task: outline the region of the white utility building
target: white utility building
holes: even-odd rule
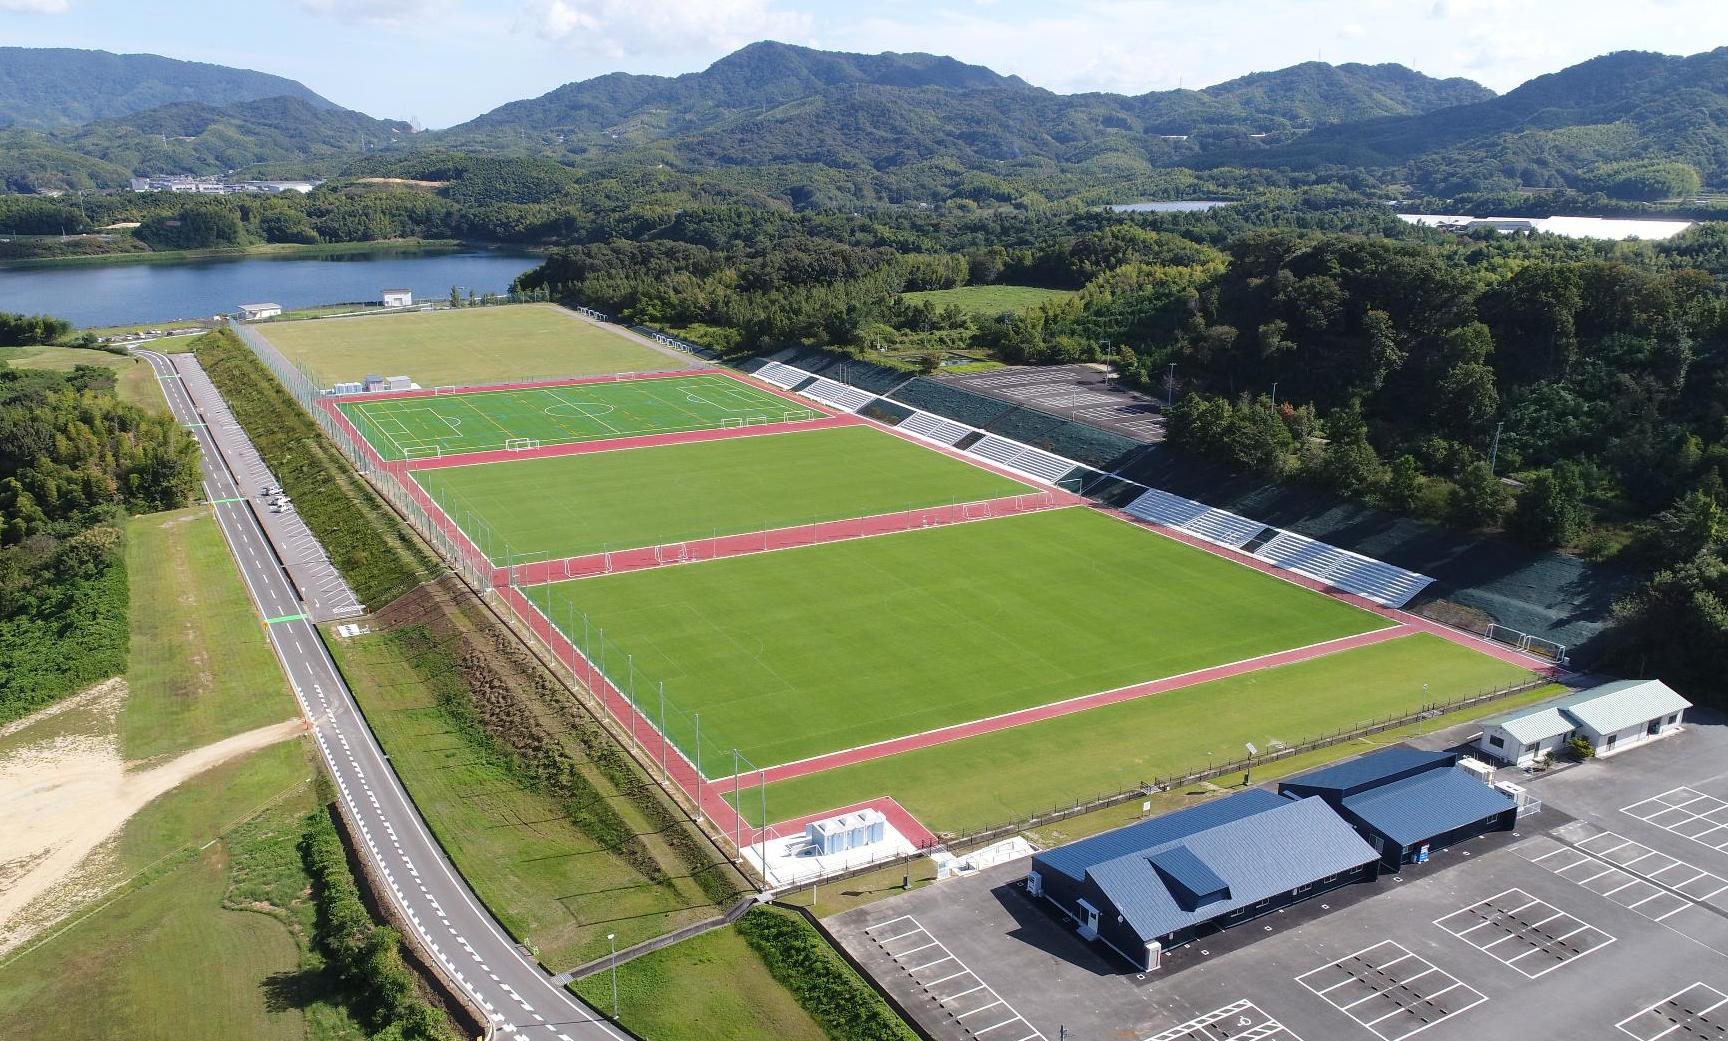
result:
[[[238,316],[241,321],[255,321],[280,315],[284,312],[282,306],[276,303],[264,303],[243,304],[238,306]]]
[[[886,836],[886,817],[874,808],[867,808],[806,825],[806,839],[819,855],[826,856],[882,842]]]
[[[405,307],[413,305],[413,292],[407,289],[386,289],[381,291],[382,305],[387,308]]]
[[[1623,680],[1597,686],[1556,700],[1485,720],[1476,746],[1494,760],[1524,767],[1561,749],[1574,735],[1583,737],[1598,756],[1606,756],[1678,730],[1691,703],[1659,680]]]

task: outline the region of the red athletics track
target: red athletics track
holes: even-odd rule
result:
[[[486,450],[436,457],[422,457],[406,460],[408,470],[415,471],[482,463],[505,462],[720,440],[859,425],[864,421],[849,415],[825,415],[818,419],[618,437],[549,445],[519,450]]]
[[[1402,610],[1389,608],[1361,596],[1282,568],[1249,554],[1218,545],[1169,527],[1141,520],[1118,509],[1099,505],[1094,508],[1135,525],[1230,561],[1248,566],[1271,576],[1324,594],[1416,630],[1433,634],[1455,644],[1546,676],[1558,676],[1564,671],[1549,661]]]
[[[1302,661],[1306,661],[1407,636],[1411,630],[1395,625],[1382,629],[1150,681],[870,744],[770,767],[763,771],[770,783],[920,749],[1139,698],[1169,692],[1202,683]]]
[[[1042,511],[1081,504],[1087,500],[1063,491],[1044,491],[970,503],[924,508],[673,543],[519,564],[514,569],[517,585],[528,585],[636,571],[677,564],[753,554]]]

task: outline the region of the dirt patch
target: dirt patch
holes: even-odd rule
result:
[[[100,705],[106,699],[115,699],[113,707],[115,712],[127,689],[123,678],[116,677],[73,696],[65,698],[22,718],[10,722],[0,727],[0,740],[47,720],[71,711],[86,709]]]
[[[297,718],[235,735],[147,768],[130,770],[121,758],[114,727],[100,735],[64,734],[19,747],[0,766],[0,952],[10,950],[95,895],[96,885],[71,882],[72,876],[145,805],[188,779],[238,757],[305,733],[305,724]],[[89,703],[106,707],[112,719],[124,697],[123,683],[103,700]],[[98,873],[81,872],[82,879]]]

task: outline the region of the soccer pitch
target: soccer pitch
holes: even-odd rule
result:
[[[619,331],[589,321],[548,303],[268,323],[252,327],[289,359],[308,368],[323,387],[369,375],[408,374],[424,387],[515,381],[529,376],[577,376],[676,369],[692,364],[689,360],[656,350]]]
[[[1293,745],[1362,721],[1415,711],[1428,704],[1510,686],[1531,679],[1528,671],[1427,634],[1416,635],[1002,730],[775,783],[767,791],[769,816],[782,821],[884,795],[892,796],[931,829],[959,832],[1044,811],[1068,799],[1083,799],[1181,773],[1240,758],[1248,741],[1265,751],[1275,739]],[[755,792],[740,800],[749,820],[761,816]]]
[[[1372,614],[1081,507],[529,588],[526,593],[622,686],[633,676],[644,713],[657,718],[657,682],[665,682],[669,736],[686,750],[694,747],[692,717],[698,713],[706,752],[739,748],[755,766],[767,766],[1382,628],[1390,623]],[[731,772],[716,754],[703,764],[710,777]]]
[[[480,465],[455,466],[419,471],[414,478],[498,565],[507,564],[513,550],[517,559],[541,560],[668,543],[1028,493],[1035,489],[867,426],[852,426],[705,442]]]
[[[377,400],[349,397],[336,405],[383,458],[393,460],[619,438],[631,436],[817,419],[824,414],[724,375],[710,373],[526,389],[484,391]]]

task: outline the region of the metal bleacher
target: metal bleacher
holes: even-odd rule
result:
[[[1266,524],[1156,489],[1150,489],[1124,507],[1125,512],[1136,517],[1175,528],[1222,546],[1238,549],[1266,529]]]
[[[784,389],[790,389],[811,378],[811,374],[799,369],[769,360],[752,374],[757,377]]]
[[[1390,607],[1402,607],[1431,582],[1432,578],[1281,529],[1278,534],[1256,550],[1253,555],[1268,562]]]
[[[971,432],[973,428],[923,411],[915,411],[899,424],[897,428],[938,443],[952,447]]]
[[[801,391],[804,395],[851,412],[856,412],[875,399],[877,395],[818,376],[815,381]],[[795,372],[800,371],[787,366],[780,366]]]
[[[981,457],[1006,467],[1050,483],[1058,481],[1080,465],[1071,460],[1032,448],[996,435],[987,435],[966,450]]]

